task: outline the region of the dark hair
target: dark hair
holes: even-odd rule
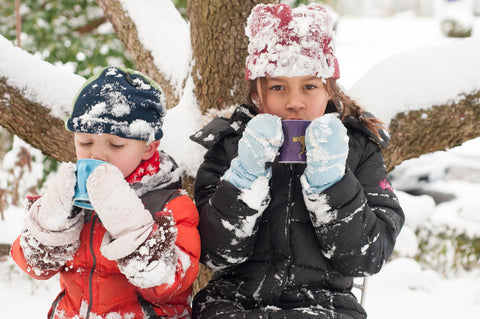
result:
[[[343,122],[346,116],[350,116],[359,119],[363,124],[369,128],[375,136],[380,137],[378,130],[381,129],[385,130],[386,128],[383,122],[376,118],[368,118],[363,116],[364,109],[345,93],[342,90],[337,84],[335,79],[330,78],[326,80],[326,87],[327,91],[332,98],[329,102],[329,104],[333,104],[340,115]],[[249,83],[246,97],[247,103],[258,109],[253,99],[253,94],[258,94],[257,89],[257,79],[255,80],[250,80]],[[260,87],[263,88],[266,86],[266,77],[262,77],[258,79],[260,82]],[[262,100],[266,101],[266,90],[262,89]]]

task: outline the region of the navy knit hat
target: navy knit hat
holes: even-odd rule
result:
[[[164,95],[160,87],[153,80],[139,72],[129,69],[113,67],[107,67],[86,81],[74,100],[72,115],[66,121],[66,126],[69,131],[98,134],[105,133],[125,138],[149,141],[160,140],[163,135],[162,129],[163,119],[166,112],[166,105]]]

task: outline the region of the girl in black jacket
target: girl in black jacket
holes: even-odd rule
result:
[[[287,4],[274,5],[256,5],[248,19],[246,33],[250,40],[246,79],[251,82],[247,104],[239,106],[230,119],[216,118],[192,138],[209,149],[196,176],[195,198],[200,214],[199,228],[202,240],[202,262],[215,271],[213,279],[193,300],[194,318],[366,318],[366,313],[351,292],[354,277],[367,276],[378,272],[392,253],[395,241],[404,221],[404,216],[387,174],[381,151],[388,142],[380,121],[365,112],[339,89],[335,80],[339,78],[338,64],[334,55],[332,23],[324,7],[318,3],[292,10]],[[277,155],[284,138],[280,120],[301,119],[311,121],[305,134],[307,159],[305,164],[278,163]]]

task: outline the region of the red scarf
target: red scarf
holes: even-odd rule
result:
[[[156,174],[160,169],[160,158],[159,153],[157,150],[150,159],[142,161],[139,165],[126,179],[129,184],[133,184],[139,182],[145,175],[150,176]]]

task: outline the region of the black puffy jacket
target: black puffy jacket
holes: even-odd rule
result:
[[[242,191],[221,178],[237,154],[238,143],[247,122],[256,115],[255,110],[247,105],[238,106],[230,119],[216,118],[191,138],[209,149],[197,174],[195,185],[195,199],[200,215],[200,231],[202,242],[202,262],[214,270],[216,274],[207,287],[198,293],[194,299],[194,317],[201,318],[311,318],[365,318],[366,314],[351,292],[354,277],[366,276],[378,272],[392,253],[395,241],[404,221],[404,214],[392,189],[380,149],[388,143],[388,138],[378,139],[358,119],[348,118],[344,121],[349,137],[349,150],[346,173],[343,179],[321,193],[308,196],[303,194],[300,179],[306,164],[287,164],[273,163],[269,195],[264,198],[264,211],[251,208],[242,200]]]

